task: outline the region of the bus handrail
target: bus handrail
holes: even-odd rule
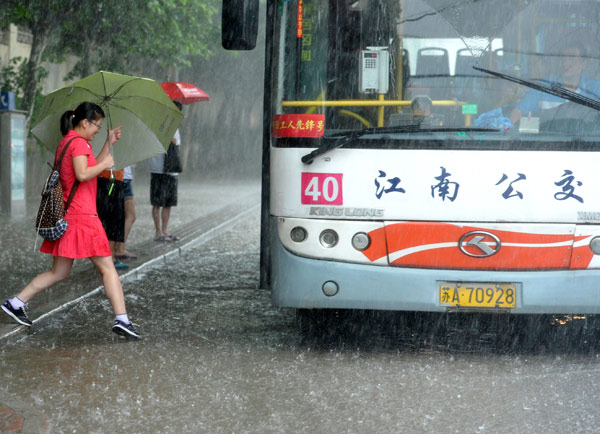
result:
[[[313,108],[324,107],[379,107],[379,113],[377,123],[379,127],[383,127],[383,113],[384,107],[402,107],[411,106],[412,101],[408,100],[385,100],[381,98],[377,100],[313,100],[291,101],[282,101],[282,107],[309,107]],[[451,100],[432,100],[432,106],[443,107],[462,106],[469,103],[463,101]],[[465,114],[465,122],[466,126],[471,126],[471,114]]]
[[[329,107],[373,107],[390,106],[394,107],[411,106],[411,100],[311,100],[303,100],[299,101],[282,101],[282,107],[310,107],[314,106]],[[467,102],[452,100],[433,100],[431,105],[444,107],[469,104]]]

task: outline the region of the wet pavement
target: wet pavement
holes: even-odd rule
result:
[[[177,242],[154,242],[154,227],[151,216],[151,206],[149,202],[149,181],[142,179],[133,181],[137,220],[133,225],[126,249],[139,256],[137,260],[126,261],[131,269],[118,272],[121,276],[126,275],[125,280],[136,276],[134,270],[168,254],[179,253],[181,247],[204,234],[209,234],[226,221],[257,206],[260,196],[260,184],[257,180],[229,184],[205,182],[180,181],[179,192],[179,205],[172,208],[169,230],[181,239]],[[21,217],[12,217],[0,216],[0,282],[0,299],[4,300],[15,295],[36,275],[50,268],[53,257],[38,252],[42,239],[35,236],[33,216]],[[75,260],[71,276],[66,280],[36,296],[28,311],[31,319],[43,320],[46,314],[86,295],[92,290],[101,286],[101,280],[90,261],[86,259]],[[0,338],[26,328],[17,328],[10,324],[0,320]]]
[[[142,179],[134,181],[134,189],[137,218],[127,244],[129,250],[138,255],[138,259],[127,261],[131,269],[119,272],[124,283],[136,279],[147,270],[161,266],[166,260],[174,260],[195,243],[205,241],[216,235],[223,227],[234,224],[250,211],[256,212],[256,204],[260,196],[260,184],[255,180],[224,185],[218,182],[193,182],[182,178],[179,189],[179,206],[172,209],[169,227],[181,240],[173,243],[155,243],[148,194],[148,180]],[[9,345],[29,334],[34,334],[62,311],[77,307],[86,298],[103,298],[100,278],[88,260],[76,260],[70,277],[36,297],[30,304],[28,312],[35,325],[30,329],[16,325],[3,315],[0,319],[0,344]],[[0,297],[2,301],[16,293],[35,275],[48,269],[51,265],[51,257],[38,252],[41,239],[36,239],[33,227],[33,216],[15,217],[0,216],[0,244],[3,248],[0,252],[0,279],[3,283],[0,287]],[[44,414],[5,391],[6,381],[0,382],[0,432],[48,432],[50,426]],[[109,313],[104,320],[103,329],[109,333],[113,318]]]
[[[267,291],[258,289],[259,209],[233,224],[213,231],[211,237],[201,236],[177,255],[164,257],[161,266],[147,267],[124,284],[128,307],[145,339],[132,343],[110,334],[111,307],[101,294],[93,295],[37,324],[32,334],[21,334],[5,341],[0,352],[0,397],[23,403],[38,415],[40,431],[97,433],[112,432],[147,433],[281,433],[285,432],[414,433],[466,433],[597,432],[600,421],[600,348],[598,344],[598,327],[593,318],[513,317],[498,315],[417,315],[386,312],[333,312],[296,317],[294,310],[273,308]]]

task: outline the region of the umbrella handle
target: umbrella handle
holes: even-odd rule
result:
[[[112,168],[110,170],[110,177],[111,181],[112,181],[109,189],[108,196],[111,196],[114,186],[114,182],[115,178]]]

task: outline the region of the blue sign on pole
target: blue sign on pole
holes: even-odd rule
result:
[[[15,93],[10,91],[4,91],[0,92],[0,110],[12,110],[12,111],[16,110]]]

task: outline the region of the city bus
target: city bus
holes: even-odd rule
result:
[[[261,257],[261,287],[269,287],[274,305],[299,309],[364,309],[433,312],[490,312],[524,314],[591,314],[600,312],[600,2],[586,0],[269,0],[260,7],[266,7],[265,77]],[[229,49],[249,49],[256,37],[258,0],[223,2],[223,46]]]

